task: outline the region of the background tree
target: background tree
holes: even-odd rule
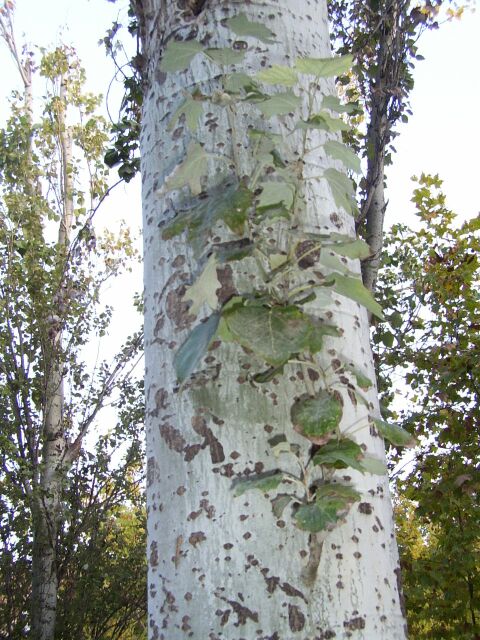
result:
[[[1,629],[7,638],[23,637],[28,628],[33,638],[53,639],[59,586],[65,619],[82,626],[72,613],[75,598],[83,599],[81,578],[95,575],[96,565],[76,567],[79,549],[86,543],[96,555],[95,544],[113,538],[109,522],[115,522],[124,542],[124,558],[102,560],[113,571],[112,582],[117,588],[122,577],[114,572],[138,557],[137,547],[131,548],[133,522],[142,539],[141,502],[138,489],[141,455],[138,427],[142,417],[138,383],[128,381],[142,342],[139,333],[128,340],[111,364],[101,360],[90,370],[86,363],[89,341],[107,333],[112,310],[100,303],[102,284],[123,270],[134,254],[128,231],[96,237],[92,219],[107,191],[106,174],[101,160],[107,138],[105,122],[95,114],[99,99],[82,91],[85,76],[72,49],[63,47],[42,55],[38,69],[31,51],[19,52],[14,38],[12,18],[13,3],[6,2],[0,12],[0,29],[20,74],[24,93],[13,93],[10,118],[0,133],[0,267],[1,343],[0,387],[2,431],[0,441],[1,481],[2,602]],[[87,637],[119,637],[114,625],[132,628],[144,606],[137,590],[134,601],[126,601],[124,584],[97,624],[110,617],[111,628]],[[120,418],[110,418],[117,425],[98,441],[96,449],[85,447],[86,433],[98,424],[99,412],[109,400],[121,408]],[[41,113],[37,116],[32,85],[37,70],[48,86]],[[97,586],[96,593],[107,592],[107,584]],[[125,400],[137,401],[126,409]],[[81,187],[88,183],[86,195]]]
[[[326,76],[339,75],[349,69],[350,59],[329,60],[326,3],[279,3],[266,9],[263,3],[247,3],[238,14],[238,3],[192,3],[144,1],[135,3],[143,46],[144,90],[141,140],[145,255],[146,369],[151,637],[173,639],[189,633],[197,637],[329,638],[361,631],[368,638],[405,638],[387,480],[365,472],[382,472],[383,444],[378,431],[409,444],[412,438],[380,420],[372,383],[366,308],[382,313],[359,278],[359,259],[369,249],[355,238],[353,188],[335,158],[353,170],[359,169],[355,158],[336,136],[347,125],[336,115],[344,110]],[[230,492],[233,480],[237,499]]]
[[[339,53],[352,53],[356,63],[353,76],[344,78],[347,96],[360,99],[365,109],[366,120],[364,134],[358,134],[354,144],[366,159],[366,171],[359,184],[360,213],[356,221],[357,229],[369,245],[372,254],[362,261],[363,282],[367,288],[374,290],[381,258],[386,207],[386,167],[392,163],[393,142],[399,134],[397,125],[407,121],[411,112],[409,98],[414,85],[413,71],[416,61],[424,59],[418,52],[418,42],[423,30],[439,28],[439,20],[462,16],[463,9],[454,2],[436,0],[418,3],[407,0],[329,0],[328,4],[331,27],[331,35],[334,48]]]
[[[378,326],[375,336],[385,404],[396,410],[402,425],[421,436],[421,443],[414,459],[409,462],[397,481],[402,509],[398,521],[406,584],[406,595],[412,632],[416,638],[459,638],[471,640],[479,635],[479,562],[480,540],[479,513],[479,464],[478,367],[480,312],[478,289],[479,279],[480,217],[458,224],[454,213],[448,209],[438,176],[421,175],[413,197],[421,227],[413,230],[403,225],[396,225],[387,237],[384,265],[380,273],[380,289],[387,302],[386,307],[389,322]],[[395,389],[404,396],[401,409],[393,401]],[[410,528],[421,532],[412,544]]]

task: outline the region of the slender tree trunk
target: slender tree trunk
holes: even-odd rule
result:
[[[66,471],[65,458],[68,446],[65,430],[64,395],[64,368],[62,347],[61,310],[52,305],[58,312],[51,315],[49,319],[50,325],[45,353],[45,404],[39,485],[36,490],[32,510],[33,522],[32,577],[32,640],[53,640],[55,632],[58,584],[57,555],[58,530],[61,519],[61,493]],[[73,202],[72,198],[73,186],[71,173],[72,161],[72,143],[71,134],[66,125],[65,113],[62,109],[65,102],[66,84],[62,78],[60,93],[60,102],[58,118],[59,131],[58,135],[61,146],[61,178],[63,201],[63,213],[59,222],[58,237],[58,271],[63,282],[64,265],[68,252],[73,216]]]
[[[325,57],[330,55],[326,3],[307,0],[266,2],[197,2],[189,13],[176,2],[145,0],[137,3],[144,49],[146,83],[141,137],[145,264],[145,308],[148,532],[149,538],[149,634],[152,639],[174,640],[178,638],[301,640],[351,637],[366,640],[401,640],[406,636],[399,583],[399,570],[387,478],[354,472],[347,473],[363,498],[352,507],[346,522],[327,535],[312,535],[295,528],[287,508],[281,517],[273,515],[270,502],[259,491],[232,498],[232,480],[279,467],[268,440],[283,433],[305,449],[304,464],[312,451],[293,430],[289,415],[293,400],[305,391],[302,373],[257,388],[246,378],[251,359],[241,349],[216,341],[201,366],[202,371],[178,389],[172,357],[195,323],[182,294],[201,269],[183,240],[162,241],[160,228],[172,215],[178,202],[174,194],[162,195],[162,182],[184,158],[189,138],[183,125],[167,130],[168,123],[184,97],[183,90],[198,87],[206,93],[218,88],[218,68],[196,58],[187,71],[167,75],[158,68],[166,41],[174,37],[188,39],[193,36],[210,47],[232,46],[232,35],[223,25],[223,20],[241,12],[275,32],[276,41],[263,56],[263,47],[252,47],[237,71],[254,72],[271,63],[286,64],[298,56]],[[330,309],[344,335],[329,341],[323,364],[327,369],[335,357],[343,355],[373,379],[368,320],[364,308],[341,296]],[[251,171],[243,154],[247,127],[263,126],[252,112],[213,114],[205,107],[197,134],[209,154],[227,148],[248,176]],[[303,231],[354,235],[354,220],[336,206],[326,185],[313,181],[307,192],[307,208],[299,224]],[[369,451],[383,457],[383,441],[369,430],[366,406],[349,400],[345,392],[342,430],[349,429]],[[229,266],[216,268],[220,286],[218,296],[224,299],[256,277],[253,272],[238,273]],[[281,121],[271,118],[272,129],[281,132],[294,153],[300,136],[289,136]],[[373,412],[378,414],[378,402],[374,391],[368,397]],[[285,455],[287,471],[297,473],[296,463]],[[314,160],[324,168],[329,165],[323,154]],[[325,318],[321,307],[312,311]],[[212,169],[209,185],[217,179]],[[321,89],[334,90],[327,82]]]

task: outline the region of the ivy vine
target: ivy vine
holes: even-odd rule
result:
[[[347,261],[369,257],[369,246],[361,239],[338,233],[323,234],[300,231],[296,223],[305,206],[305,184],[313,179],[327,182],[336,205],[354,216],[357,212],[354,186],[346,171],[360,173],[360,161],[350,149],[336,138],[350,127],[341,115],[358,107],[342,104],[335,95],[324,96],[318,110],[316,96],[320,79],[344,74],[352,67],[351,55],[333,58],[298,58],[292,66],[273,65],[253,75],[227,69],[243,60],[248,45],[225,48],[207,48],[195,40],[171,41],[167,44],[161,64],[162,72],[173,73],[187,69],[195,56],[202,55],[221,68],[221,88],[206,96],[198,86],[186,97],[169,122],[169,130],[174,130],[180,121],[190,129],[191,139],[185,158],[167,178],[160,192],[180,191],[186,195],[184,208],[162,228],[165,241],[185,232],[197,257],[205,263],[202,271],[183,298],[191,303],[190,312],[195,314],[206,304],[213,313],[194,328],[176,353],[174,361],[179,383],[186,385],[215,338],[236,344],[252,352],[264,367],[250,377],[253,383],[262,385],[296,366],[304,375],[305,393],[291,405],[290,416],[294,430],[310,442],[310,459],[303,465],[298,446],[283,435],[270,440],[275,455],[288,454],[297,456],[300,470],[298,476],[280,469],[236,480],[233,489],[236,497],[252,489],[267,493],[286,483],[291,489],[272,498],[272,510],[278,519],[290,504],[295,525],[300,529],[316,534],[330,531],[343,521],[352,504],[361,499],[355,487],[334,480],[335,470],[351,468],[363,473],[385,474],[385,463],[369,454],[346,433],[340,431],[344,401],[338,390],[346,387],[352,402],[370,404],[363,394],[373,383],[346,359],[336,357],[326,370],[319,366],[316,356],[323,351],[325,336],[337,337],[343,334],[340,328],[308,313],[308,303],[329,304],[332,292],[358,302],[381,319],[382,309],[349,266]],[[313,151],[307,147],[308,132],[316,129],[325,132],[324,153],[344,166],[343,171],[330,167],[315,175],[305,175],[305,162],[289,155],[281,136],[268,130],[249,129],[249,150],[252,169],[251,176],[243,176],[232,144],[232,158],[208,153],[195,137],[204,110],[226,109],[230,118],[241,104],[255,105],[265,120],[298,112],[302,99],[293,91],[300,81],[309,83],[308,117],[297,117],[293,131],[303,133],[303,156]],[[220,306],[216,293],[220,286],[217,276],[217,266],[244,261],[255,264],[258,279]],[[267,46],[276,38],[268,28],[240,14],[223,23],[239,38],[255,38]],[[370,425],[396,446],[413,446],[414,438],[401,428],[370,416]],[[225,164],[228,175],[207,191],[202,185],[211,163]],[[264,229],[276,223],[286,225],[287,245],[273,242]],[[223,228],[235,240],[217,242]],[[312,481],[311,468],[321,468]]]

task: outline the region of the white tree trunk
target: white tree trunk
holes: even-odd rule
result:
[[[252,20],[264,24],[276,34],[276,44],[270,46],[268,63],[287,64],[297,56],[326,57],[330,52],[325,2],[308,0],[265,2],[207,2],[198,17],[186,22],[175,1],[147,0],[138,4],[146,65],[146,88],[141,139],[145,262],[145,322],[148,468],[147,473],[149,550],[149,631],[151,639],[309,639],[346,638],[396,640],[407,637],[399,587],[399,570],[387,478],[383,476],[338,472],[339,479],[348,475],[363,498],[351,508],[346,522],[327,535],[325,542],[295,527],[287,507],[281,519],[274,517],[269,499],[254,490],[234,499],[231,487],[233,479],[282,467],[295,474],[295,463],[275,458],[268,440],[281,433],[304,448],[306,461],[311,444],[293,432],[289,410],[295,398],[305,392],[304,383],[292,374],[258,388],[245,378],[252,358],[233,345],[215,343],[200,368],[208,373],[187,381],[180,393],[172,364],[175,352],[197,322],[181,296],[203,266],[196,263],[183,235],[167,242],[161,238],[162,225],[172,217],[176,199],[158,193],[165,179],[184,158],[189,139],[186,129],[166,130],[169,120],[183,99],[182,90],[201,82],[202,90],[215,88],[217,68],[195,58],[188,71],[165,75],[159,68],[163,37],[194,35],[210,47],[232,46],[231,34],[220,22],[242,11]],[[329,339],[324,360],[342,354],[373,379],[366,309],[339,295],[327,312],[343,330],[343,337]],[[354,234],[354,220],[335,207],[329,189],[322,181],[312,181],[307,193],[307,211],[301,224],[306,230]],[[370,433],[364,404],[355,405],[345,396],[342,427],[376,456],[383,456],[383,441]],[[208,152],[232,146],[232,136],[225,121],[205,107],[198,134]],[[249,170],[241,146],[247,125],[259,126],[259,116],[239,117],[233,122],[235,151],[247,174]],[[231,273],[228,266],[216,271],[223,288],[218,295],[226,297],[248,280],[248,274]],[[266,64],[254,45],[247,54],[244,68],[250,72]],[[275,131],[282,131],[283,123],[270,119]],[[368,398],[379,412],[374,391]],[[290,136],[292,147],[299,144],[299,136]],[[313,308],[312,312],[325,317],[325,309]],[[315,161],[327,166],[324,154]]]

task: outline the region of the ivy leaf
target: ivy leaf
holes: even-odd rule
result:
[[[165,228],[162,234],[163,239],[169,239],[179,234],[187,228],[189,231],[189,240],[201,243],[219,221],[223,221],[230,230],[239,235],[243,234],[246,218],[254,197],[253,193],[243,185],[226,181],[209,191],[206,197],[202,197],[192,208],[174,218]]]
[[[261,110],[265,117],[269,118],[275,115],[285,115],[295,111],[301,102],[301,98],[297,96],[291,91],[285,91],[287,92],[278,93],[270,97],[265,101],[256,103],[256,106]]]
[[[382,436],[393,445],[411,448],[417,445],[416,439],[407,431],[398,425],[388,423],[381,419],[374,418],[374,423],[377,429]]]
[[[174,359],[174,365],[178,381],[181,383],[187,379],[195,370],[198,364],[205,354],[212,339],[216,332],[221,314],[214,313],[204,322],[196,326],[176,353]]]
[[[355,200],[354,201],[355,192],[352,181],[343,173],[333,168],[329,168],[324,171],[324,176],[330,187],[335,202],[338,207],[342,207],[346,212],[352,214],[357,212],[357,206]]]
[[[346,131],[350,129],[350,125],[339,118],[333,118],[327,111],[323,111],[314,115],[306,121],[301,120],[297,123],[296,128],[304,130],[307,129],[318,129],[330,132]]]
[[[341,402],[334,396],[325,391],[320,391],[314,398],[310,397],[297,400],[291,408],[291,420],[296,431],[316,444],[323,445],[329,441],[339,426],[343,413]]]
[[[321,351],[323,347],[323,340],[325,336],[338,337],[342,335],[341,331],[335,326],[326,324],[322,321],[318,319],[312,319],[312,327],[313,329],[311,337],[308,344],[310,353],[317,353]],[[315,295],[316,299],[318,300],[318,295]]]
[[[325,151],[329,156],[342,162],[346,168],[356,173],[361,173],[361,169],[360,158],[346,145],[334,140],[329,140],[324,145]]]
[[[350,54],[345,56],[329,58],[301,58],[296,60],[295,68],[301,73],[318,77],[328,77],[341,75],[346,72],[352,67],[353,62],[353,58]]]
[[[262,182],[259,186],[263,188],[257,202],[257,209],[261,210],[275,206],[283,203],[287,209],[290,209],[293,203],[295,191],[293,185],[283,182],[276,182],[271,181],[267,182]]]
[[[360,494],[349,487],[331,484],[333,485],[324,485],[317,490],[315,503],[300,506],[294,516],[295,521],[300,529],[316,533],[325,530],[330,530],[334,529],[338,522],[346,516],[352,504],[356,501],[360,499]]]
[[[382,320],[384,319],[381,306],[375,300],[371,292],[365,287],[360,279],[356,277],[350,277],[335,273],[330,275],[325,281],[333,283],[333,289],[339,294],[347,297],[366,307],[370,312]]]
[[[164,52],[160,67],[161,70],[165,72],[175,72],[183,70],[187,68],[193,58],[197,53],[201,52],[205,49],[201,44],[194,40],[190,40],[182,42],[172,40],[168,43]]]
[[[224,87],[226,92],[233,93],[240,93],[241,90],[246,88],[252,85],[253,81],[252,77],[242,72],[235,72],[227,76]]]
[[[346,113],[351,114],[359,111],[359,105],[356,103],[342,103],[338,97],[334,95],[328,95],[323,97],[322,104],[322,108],[329,109],[337,113]]]
[[[322,446],[318,452],[314,455],[313,462],[316,465],[323,465],[328,467],[332,467],[336,469],[343,469],[349,467],[362,471],[362,466],[360,462],[363,457],[363,449],[353,440],[346,438],[336,441],[332,441]]]
[[[285,363],[291,355],[305,349],[312,329],[307,317],[296,307],[268,307],[260,305],[250,305],[248,306],[237,306],[224,312],[223,316],[230,332],[236,341],[241,345],[251,350],[257,355],[273,366],[279,366]]]
[[[381,460],[375,457],[366,455],[362,458],[361,465],[363,470],[374,475],[385,475],[387,472],[387,468],[385,463]]]
[[[211,60],[217,64],[224,66],[240,63],[243,59],[245,55],[245,51],[238,51],[228,48],[210,48],[203,51]]]
[[[272,506],[272,510],[276,518],[279,519],[281,518],[285,509],[292,500],[294,496],[287,494],[278,494],[275,498],[271,500]]]
[[[365,375],[356,367],[352,365],[348,364],[343,364],[345,370],[346,370],[354,376],[356,380],[358,385],[361,389],[365,391],[372,387],[373,385],[372,381]]]
[[[164,188],[168,190],[180,189],[188,185],[193,195],[197,195],[202,192],[201,178],[208,173],[208,166],[207,164],[208,156],[202,146],[198,143],[191,142],[187,150],[187,155],[184,161],[176,167],[174,171],[168,178],[165,183]]]
[[[176,110],[169,123],[168,128],[169,131],[173,130],[179,118],[184,114],[186,123],[191,132],[195,132],[198,127],[198,122],[203,113],[203,108],[202,103],[193,96],[188,96],[182,105]]]
[[[276,85],[280,85],[292,87],[298,82],[298,76],[292,68],[281,65],[273,65],[268,69],[258,72],[254,78],[254,79],[265,84]]]
[[[328,247],[336,253],[351,259],[365,259],[371,255],[370,246],[363,240],[359,238],[348,242],[328,245]]]
[[[203,304],[207,303],[212,310],[216,309],[218,305],[218,298],[215,291],[220,288],[221,284],[218,279],[216,267],[217,267],[216,257],[214,253],[209,259],[203,271],[193,285],[187,287],[184,297],[185,300],[191,300],[192,304],[188,313],[196,315]]]
[[[231,30],[237,35],[245,37],[253,37],[258,39],[267,44],[271,44],[275,42],[273,39],[274,35],[270,30],[261,23],[249,21],[246,15],[241,13],[236,16],[227,20],[226,23]]]
[[[233,483],[234,495],[237,497],[242,495],[247,491],[256,489],[266,493],[277,488],[285,479],[283,472],[270,472],[263,474],[259,474],[255,476],[250,476],[247,480],[239,479]]]

